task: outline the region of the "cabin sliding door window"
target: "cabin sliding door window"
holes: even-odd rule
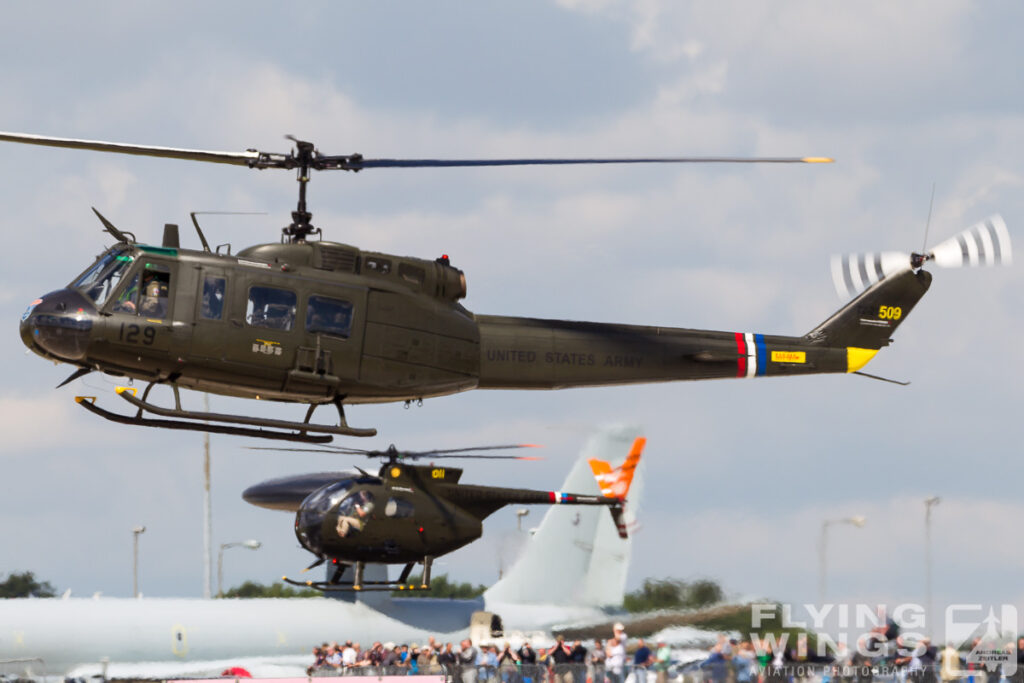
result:
[[[351,332],[353,312],[353,304],[347,301],[314,295],[309,297],[306,321],[306,331],[312,333],[320,333],[348,338]]]
[[[251,326],[286,331],[292,330],[295,318],[297,298],[295,293],[287,290],[264,286],[252,286],[249,290],[246,318],[247,323]]]
[[[208,275],[204,277],[202,298],[200,314],[203,319],[212,320],[221,320],[223,315],[224,302],[226,287],[226,278]]]

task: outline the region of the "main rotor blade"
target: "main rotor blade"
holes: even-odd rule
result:
[[[833,159],[825,157],[763,157],[759,158],[745,157],[658,157],[588,158],[527,158],[495,159],[365,159],[358,155],[349,156],[318,156],[315,165],[326,170],[359,170],[371,168],[473,167],[500,166],[557,165],[630,164],[669,163],[771,163],[775,164],[796,163],[833,163]]]
[[[825,157],[737,157],[723,156],[689,157],[553,158],[459,159],[365,159],[362,154],[340,155],[323,155],[313,149],[313,144],[296,140],[300,152],[285,154],[263,152],[253,149],[242,152],[229,152],[130,144],[80,139],[53,137],[0,131],[0,141],[125,154],[229,164],[261,169],[272,168],[292,169],[306,165],[313,170],[341,170],[356,171],[372,168],[418,168],[555,165],[701,163],[764,163],[777,164],[800,163],[832,163],[833,159]]]
[[[265,155],[253,150],[242,152],[226,152],[127,144],[89,140],[53,137],[7,132],[0,132],[0,141],[18,142],[26,144],[136,155],[191,160],[247,166],[257,165]]]

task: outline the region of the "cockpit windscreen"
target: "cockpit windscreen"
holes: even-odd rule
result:
[[[72,285],[95,303],[98,309],[105,303],[131,265],[134,259],[130,254],[124,254],[125,250],[113,250],[104,255]]]

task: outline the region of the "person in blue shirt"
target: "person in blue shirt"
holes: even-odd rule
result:
[[[725,683],[728,677],[729,670],[728,661],[722,653],[722,649],[720,645],[716,645],[712,650],[708,658],[700,664],[700,668],[709,671],[711,680],[715,683]]]
[[[649,648],[645,642],[643,642],[643,637],[636,640],[638,645],[637,651],[633,653],[633,668],[646,670],[650,665],[653,656]]]

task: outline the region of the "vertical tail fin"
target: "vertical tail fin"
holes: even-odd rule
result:
[[[624,506],[625,500],[628,495],[635,471],[647,439],[643,437],[637,437],[634,441],[631,449],[626,459],[622,465],[613,470],[608,462],[597,459],[590,459],[589,463],[603,495],[608,498],[618,499],[616,504],[609,508],[620,538],[624,539],[628,538],[628,531],[624,513]]]
[[[931,281],[931,274],[924,270],[914,271],[908,268],[896,275],[892,275],[875,283],[807,335],[809,341],[822,342],[831,347],[849,347],[868,350],[877,350],[888,345],[891,335],[929,288]]]
[[[519,559],[503,577],[484,594],[487,604],[502,603],[595,606],[621,605],[631,553],[631,540],[621,538],[615,523],[600,506],[551,506]],[[638,431],[634,426],[603,430],[589,440],[561,489],[584,494],[603,493],[587,460],[596,460],[601,471],[618,478],[610,483],[624,482],[632,504],[627,512],[619,508],[623,528],[631,522],[642,491],[642,470],[637,469],[639,455],[632,457]],[[630,454],[623,465],[614,470],[608,462],[618,459],[627,450]]]
[[[608,462],[593,458],[588,461],[603,495],[607,497],[625,499],[627,495],[633,479],[634,473],[646,442],[646,437],[637,437],[634,441],[626,460],[621,465],[613,470]]]

